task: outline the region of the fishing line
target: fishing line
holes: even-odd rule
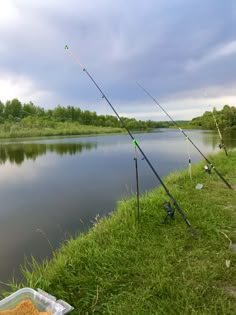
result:
[[[136,141],[136,146],[139,150],[142,155],[163,187],[166,193],[169,197],[174,206],[178,211],[193,235],[196,235],[196,231],[193,228],[190,222],[185,214],[182,209],[172,195],[166,186],[145,154],[138,143]],[[85,68],[79,61],[75,55],[70,51],[68,45],[65,45],[65,48],[76,62],[79,64],[82,69],[87,75],[97,88],[100,92],[102,95],[102,99],[103,97],[114,112],[121,123],[122,127],[127,131],[132,140],[136,140],[132,134],[124,122],[108,99],[101,89],[93,78]]]
[[[232,189],[232,187],[228,182],[222,175],[215,167],[210,161],[200,150],[195,144],[188,136],[185,131],[181,129],[177,123],[166,111],[157,101],[146,89],[137,82],[137,85],[153,100],[163,111],[170,119],[174,124],[176,126],[177,126],[180,131],[184,136],[188,138],[188,140],[202,156],[206,161],[209,165],[208,167],[209,169],[213,169],[216,173],[227,186],[230,189]]]

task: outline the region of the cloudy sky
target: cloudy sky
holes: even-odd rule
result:
[[[37,105],[47,108],[53,108],[59,104],[64,106],[71,105],[94,111],[100,114],[113,114],[97,89],[64,47],[66,43],[72,52],[92,75],[116,109],[122,115],[139,119],[167,120],[167,118],[146,94],[137,86],[136,82],[140,83],[150,92],[175,119],[190,119],[200,115],[210,109],[209,105],[221,109],[225,103],[236,107],[236,0],[116,0],[88,0],[84,1],[74,0],[0,0],[0,100],[4,102],[15,97],[24,102],[32,101]]]

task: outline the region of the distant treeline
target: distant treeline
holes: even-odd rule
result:
[[[213,111],[206,111],[202,116],[194,118],[189,122],[186,126],[194,128],[205,129],[216,129],[216,124],[214,120],[214,116],[216,120],[218,125],[221,130],[234,129],[236,129],[236,107],[225,105],[222,110],[216,110],[214,107]]]
[[[102,127],[111,127],[118,128],[122,127],[117,117],[110,115],[97,115],[97,113],[86,110],[82,111],[79,107],[69,106],[65,107],[59,105],[53,109],[45,109],[35,105],[31,102],[22,104],[17,98],[6,102],[5,104],[0,101],[0,124],[8,123],[21,123],[22,126],[29,127],[40,126],[53,128],[53,123],[64,122],[71,123],[75,122],[84,125],[90,125]],[[164,128],[169,127],[170,123],[166,122],[144,121],[138,120],[131,118],[122,117],[126,125],[130,129],[135,129],[139,130],[153,128]]]

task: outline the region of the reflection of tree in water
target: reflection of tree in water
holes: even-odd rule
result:
[[[216,132],[206,132],[208,133],[204,133],[202,139],[203,139],[203,143],[209,146],[212,146],[213,149],[218,148],[219,145],[221,141],[220,140],[219,134]],[[230,130],[232,131],[229,131],[222,133],[223,140],[226,147],[226,148],[231,149],[236,147],[236,131],[234,130]]]
[[[232,131],[228,131],[224,132],[222,136],[223,136],[223,140],[226,147],[227,148],[232,149],[236,147],[236,130],[230,130]]]
[[[97,143],[64,143],[46,144],[26,143],[22,144],[5,144],[0,146],[0,164],[4,164],[8,161],[13,164],[14,163],[19,165],[22,164],[25,159],[35,160],[39,156],[44,155],[48,152],[54,152],[61,156],[66,154],[73,155],[80,153],[84,150],[90,150],[97,147]]]

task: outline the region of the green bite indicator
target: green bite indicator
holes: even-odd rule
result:
[[[135,139],[133,139],[133,144],[135,148],[138,146],[138,141]]]

